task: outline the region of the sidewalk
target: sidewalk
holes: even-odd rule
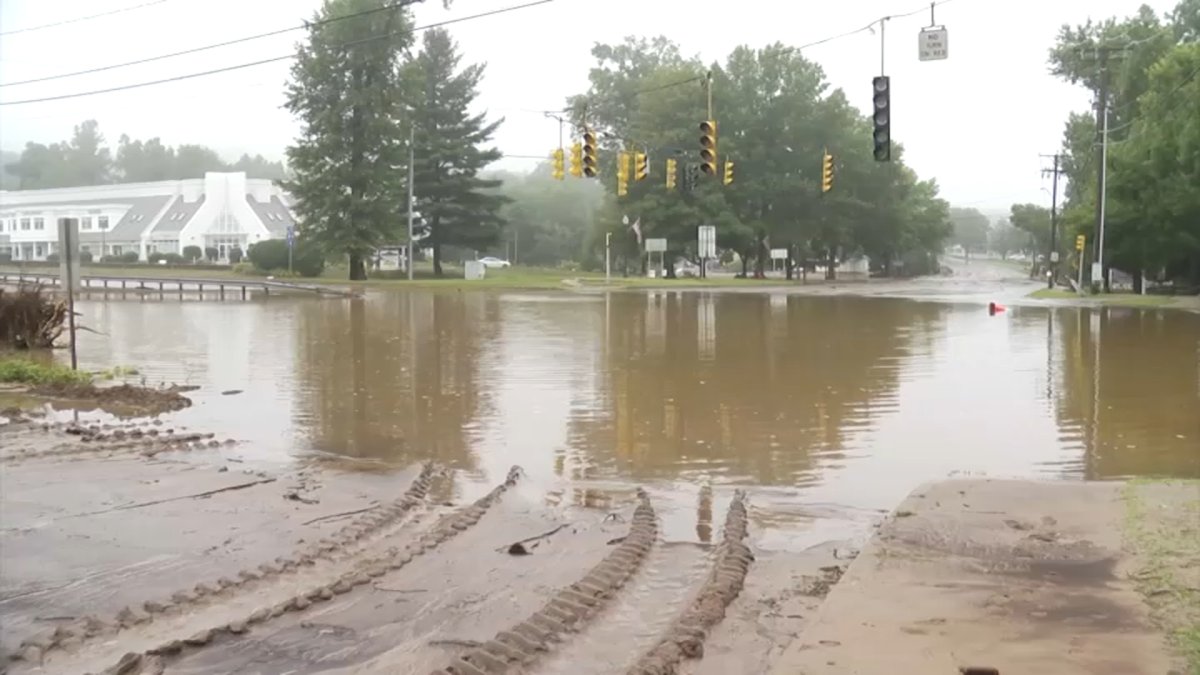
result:
[[[979,673],[1081,675],[1161,675],[1185,670],[1172,656],[1163,634],[1151,625],[1148,609],[1129,577],[1138,563],[1122,550],[1122,526],[1127,516],[1120,483],[953,480],[925,486],[912,493],[831,592],[812,624],[785,650],[771,672],[780,675],[890,675],[896,673],[955,674],[962,668],[980,668]]]

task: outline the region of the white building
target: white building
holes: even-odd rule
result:
[[[136,251],[142,261],[152,253],[181,253],[186,245],[217,249],[220,260],[227,260],[229,251],[236,247],[244,251],[254,242],[286,236],[287,228],[294,224],[287,195],[270,180],[247,179],[244,172],[224,173],[209,172],[201,179],[0,192],[0,254],[9,253],[14,260],[42,260],[57,250],[57,219],[64,217],[80,218],[81,248],[96,257]]]

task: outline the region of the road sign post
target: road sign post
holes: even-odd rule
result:
[[[645,241],[645,250],[648,254],[659,253],[659,261],[657,277],[662,278],[665,266],[665,253],[667,250],[667,239],[663,238],[647,238]]]
[[[60,272],[62,279],[62,287],[67,294],[68,314],[69,344],[72,370],[77,369],[76,328],[75,324],[74,295],[80,284],[79,231],[79,220],[75,218],[58,218],[58,234],[60,265]]]
[[[711,258],[716,258],[716,230],[715,226],[698,226],[698,252],[700,259],[701,266],[700,273],[701,278],[706,278],[707,274],[707,260]]]

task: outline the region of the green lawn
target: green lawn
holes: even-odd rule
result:
[[[1037,299],[1082,301],[1114,306],[1137,307],[1165,307],[1175,304],[1175,298],[1169,296],[1153,295],[1142,295],[1130,293],[1086,294],[1081,295],[1068,290],[1058,289],[1039,289],[1029,294],[1028,297]]]

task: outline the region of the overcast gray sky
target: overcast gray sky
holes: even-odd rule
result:
[[[1132,14],[1141,3],[1134,0],[954,0],[936,8],[936,22],[949,28],[950,60],[919,63],[916,35],[929,21],[928,11],[887,23],[887,74],[892,77],[893,135],[905,145],[907,161],[924,177],[936,176],[946,198],[958,205],[1005,211],[1012,202],[1049,203],[1040,154],[1057,150],[1066,113],[1089,106],[1089,93],[1053,79],[1046,71],[1046,54],[1061,24]],[[796,46],[858,28],[877,18],[922,8],[918,0],[847,0],[821,3],[790,0],[606,0],[556,0],[548,4],[449,26],[467,61],[488,63],[479,105],[506,119],[495,140],[500,149],[512,155],[545,155],[557,143],[557,124],[535,111],[562,106],[566,96],[586,90],[593,41],[616,42],[626,35],[664,35],[708,61],[723,59],[736,44],[759,46],[778,41]],[[94,117],[113,144],[122,132],[138,138],[160,137],[168,144],[198,143],[212,146],[231,159],[245,151],[279,159],[298,127],[281,105],[289,64],[285,61],[170,84],[51,102],[0,106],[0,148],[18,151],[26,141],[51,142],[69,137],[73,124]],[[296,25],[313,14],[321,0],[168,0],[111,16],[0,36],[0,84],[127,61]],[[191,73],[290,53],[304,33],[298,32],[129,68],[35,84],[0,87],[0,102],[75,93]],[[805,50],[805,55],[821,64],[833,86],[844,88],[853,104],[869,107],[871,78],[879,72],[879,34],[864,32]],[[0,31],[6,32],[143,4],[151,0],[3,0],[0,4]],[[456,0],[449,11],[437,0],[428,0],[416,9],[418,26],[521,4],[529,0]],[[498,167],[529,169],[537,160],[504,159]],[[1159,12],[1172,8],[1174,0],[1146,2]]]

